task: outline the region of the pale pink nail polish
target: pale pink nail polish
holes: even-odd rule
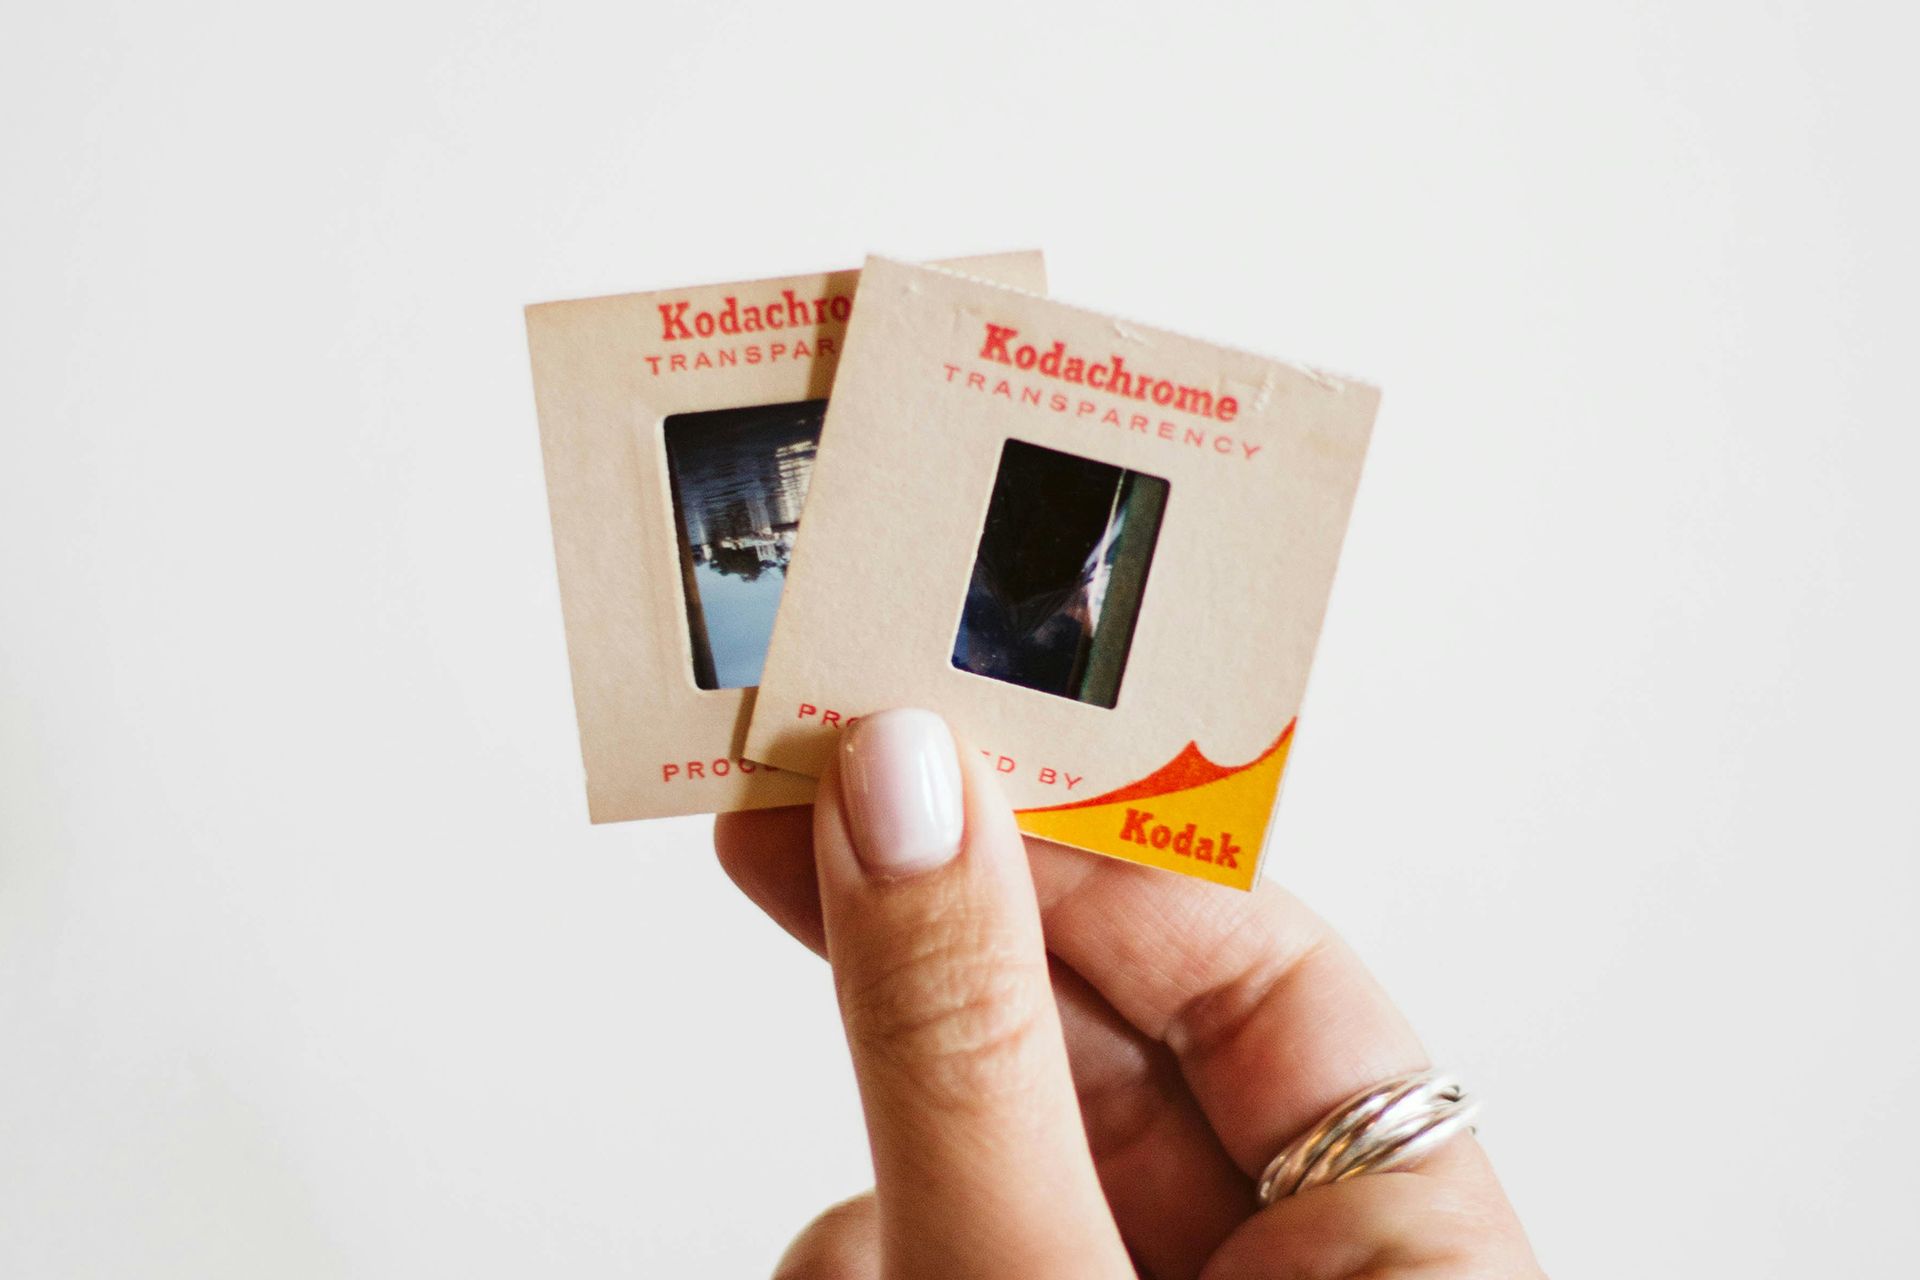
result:
[[[954,740],[943,719],[929,711],[898,708],[862,718],[847,731],[841,747],[841,788],[858,857],[868,875],[884,878],[903,877],[944,865],[957,855],[964,827],[961,777]]]

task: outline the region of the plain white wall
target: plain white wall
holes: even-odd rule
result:
[[[519,307],[528,301],[855,264],[868,249],[915,256],[1042,245],[1059,296],[1378,380],[1387,391],[1282,809],[1276,873],[1347,930],[1430,1039],[1490,1100],[1483,1135],[1557,1276],[1889,1274],[1915,1254],[1917,808],[1916,409],[1912,23],[1896,5],[1285,6],[558,5],[471,0],[322,6],[81,4],[10,7],[0,54],[0,1273],[9,1276],[759,1275],[813,1210],[866,1184],[866,1152],[825,972],[739,898],[710,860],[707,821],[587,828]]]

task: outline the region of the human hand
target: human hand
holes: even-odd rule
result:
[[[1485,1155],[1469,1134],[1456,1137],[1409,1170],[1361,1175],[1258,1206],[1254,1181],[1281,1147],[1354,1092],[1426,1064],[1413,1033],[1350,951],[1302,905],[1271,884],[1249,895],[1022,837],[991,773],[929,712],[894,710],[865,718],[849,729],[812,807],[723,815],[714,834],[722,865],[747,895],[797,939],[829,958],[866,1115],[877,1189],[827,1212],[796,1239],[776,1273],[780,1280],[1110,1277],[1400,1280],[1541,1275]]]

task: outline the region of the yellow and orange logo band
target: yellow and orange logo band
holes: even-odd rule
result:
[[[1029,835],[1199,877],[1241,889],[1251,889],[1271,812],[1289,752],[1295,722],[1290,722],[1273,744],[1254,760],[1235,767],[1218,766],[1190,741],[1173,760],[1142,779],[1103,794],[1066,804],[1017,811],[1019,826]]]

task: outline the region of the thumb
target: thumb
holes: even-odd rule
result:
[[[875,1166],[882,1260],[889,1276],[1132,1276],[1133,1272],[1098,1184],[1070,1078],[1024,846],[997,786],[973,753],[959,752],[945,723],[928,711],[895,710],[860,719],[847,732],[815,800],[815,843],[827,948],[864,1107]]]

